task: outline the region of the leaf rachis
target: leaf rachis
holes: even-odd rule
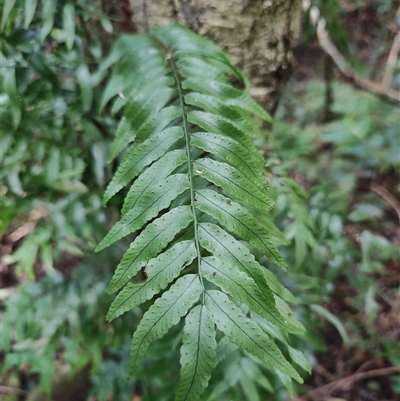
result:
[[[202,301],[203,305],[205,301],[205,289],[203,279],[201,272],[201,253],[199,241],[198,236],[198,226],[196,210],[195,205],[195,195],[193,167],[193,162],[191,158],[190,138],[186,114],[186,108],[184,100],[183,91],[180,83],[179,74],[177,70],[176,66],[172,57],[168,58],[175,80],[178,91],[180,105],[182,112],[183,124],[183,128],[186,145],[186,149],[188,161],[188,174],[190,186],[190,191],[191,207],[193,216],[194,234],[194,239],[197,252],[198,274],[203,288]]]

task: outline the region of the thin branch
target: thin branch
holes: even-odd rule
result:
[[[396,104],[400,104],[400,95],[390,89],[386,84],[386,79],[390,80],[390,76],[385,78],[385,81],[379,83],[357,76],[351,70],[347,62],[331,40],[328,32],[326,29],[326,19],[320,15],[320,11],[315,5],[311,6],[311,0],[303,0],[303,10],[310,10],[310,19],[316,30],[319,43],[325,53],[331,57],[337,67],[340,74],[345,80],[364,90],[372,93],[386,100]],[[394,54],[390,55],[389,54],[390,62],[394,64],[396,59],[398,50],[396,51],[398,45],[397,34],[392,49]]]
[[[327,395],[337,390],[347,391],[357,382],[371,378],[385,376],[400,373],[400,367],[388,367],[386,368],[377,369],[364,372],[355,373],[352,375],[339,379],[310,391],[306,396],[312,399],[320,400],[321,394]]]
[[[383,99],[392,102],[390,103],[400,104],[400,95],[393,91],[383,88],[380,83],[376,83],[372,81],[358,77],[347,71],[338,70],[345,80],[353,84],[358,87],[374,94]]]
[[[2,301],[9,297],[10,296],[15,292],[17,291],[18,287],[19,286],[13,286],[11,287],[1,288],[0,291],[0,301]],[[1,394],[1,389],[0,392]]]
[[[25,236],[31,233],[36,226],[37,222],[43,218],[48,216],[48,210],[41,206],[30,211],[29,215],[29,219],[26,223],[19,227],[9,235],[10,240],[14,243],[18,241]]]
[[[372,191],[384,199],[396,212],[399,220],[399,225],[400,223],[400,204],[394,195],[393,195],[383,187],[375,182],[371,182],[370,187],[371,191]]]
[[[393,76],[394,65],[395,65],[397,58],[397,56],[400,50],[400,31],[398,31],[393,41],[393,43],[388,57],[384,74],[382,80],[381,85],[382,87],[387,89],[388,90],[391,84]]]

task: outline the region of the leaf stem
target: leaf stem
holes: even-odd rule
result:
[[[180,81],[178,71],[174,62],[170,56],[169,61],[175,80],[178,92],[180,105],[182,112],[183,124],[183,128],[186,144],[186,148],[188,159],[188,173],[190,186],[190,190],[191,206],[193,215],[194,229],[195,244],[197,252],[198,268],[198,273],[201,284],[203,289],[202,298],[202,303],[205,304],[205,288],[201,271],[201,257],[200,246],[198,236],[198,225],[196,213],[195,202],[195,196],[193,168],[193,161],[191,160],[191,156],[190,141],[188,129],[188,124],[186,116],[184,99],[183,92]]]

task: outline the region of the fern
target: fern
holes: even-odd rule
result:
[[[118,93],[112,110],[124,109],[124,115],[118,128],[111,152],[111,159],[120,158],[119,166],[104,195],[105,203],[124,188],[128,187],[120,219],[98,246],[98,251],[133,233],[136,237],[122,258],[108,287],[109,293],[121,290],[110,307],[107,317],[109,321],[162,293],[144,315],[133,336],[131,355],[130,376],[134,375],[147,348],[152,342],[163,337],[170,327],[176,324],[185,316],[181,354],[181,378],[175,400],[198,400],[207,386],[213,369],[218,362],[217,349],[232,349],[229,344],[235,344],[277,370],[290,389],[290,377],[301,383],[302,379],[277,346],[275,340],[286,346],[287,333],[301,334],[303,326],[293,318],[282,297],[292,302],[293,297],[252,255],[253,248],[263,253],[275,264],[283,269],[287,267],[275,245],[273,234],[278,231],[268,219],[267,212],[274,205],[264,180],[264,160],[253,145],[253,137],[260,133],[258,126],[261,120],[270,121],[268,114],[242,91],[233,87],[228,80],[233,78],[247,84],[243,74],[229,63],[227,56],[216,46],[179,25],[154,29],[149,36],[134,35],[120,38],[106,65],[116,64],[102,101],[103,106]],[[249,314],[239,307],[240,302],[248,306]],[[300,360],[294,349],[287,353]],[[139,273],[147,277],[143,282],[137,278]]]

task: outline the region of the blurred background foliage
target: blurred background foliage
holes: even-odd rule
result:
[[[139,307],[108,325],[104,320],[111,299],[104,290],[124,245],[96,256],[92,250],[117,217],[115,208],[103,208],[100,199],[114,167],[107,164],[109,148],[119,117],[106,110],[99,114],[99,100],[109,75],[102,66],[114,37],[133,30],[128,0],[110,8],[90,0],[1,0],[1,75],[0,98],[1,130],[0,142],[1,180],[0,252],[1,378],[0,395],[6,401],[50,399],[103,401],[142,400],[172,400],[179,371],[178,348],[180,337],[180,325],[150,348],[137,378],[126,380],[131,335],[142,312]],[[295,388],[299,400],[316,397],[322,385],[367,370],[400,366],[399,219],[400,120],[398,107],[344,83],[325,71],[328,64],[317,42],[314,28],[305,12],[303,32],[293,76],[282,97],[272,130],[256,144],[265,155],[269,181],[277,201],[272,213],[283,233],[281,250],[292,269],[288,272],[273,271],[299,302],[293,309],[308,330],[304,338],[292,339],[292,360],[296,360],[296,348],[302,350],[308,358],[297,360],[307,384]],[[396,32],[397,1],[313,1],[325,18],[331,38],[359,74],[378,78]],[[204,400],[287,400],[287,395],[278,377],[264,364],[229,343],[217,351],[219,363]],[[400,375],[387,374],[333,389],[331,394],[346,400],[396,400],[400,395]],[[400,88],[400,66],[398,61],[394,68],[392,87]],[[313,375],[307,376],[307,364],[314,366]],[[262,263],[274,270],[266,259]],[[294,301],[288,292],[286,301]]]

